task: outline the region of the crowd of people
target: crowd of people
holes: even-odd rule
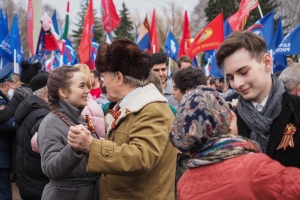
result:
[[[168,77],[168,57],[162,53],[150,54],[139,49],[136,44],[126,39],[117,39],[110,44],[101,43],[98,49],[95,64],[96,70],[91,71],[87,65],[79,64],[72,66],[63,65],[49,72],[41,70],[41,63],[21,62],[22,71],[20,75],[13,74],[13,64],[4,66],[0,73],[0,199],[12,200],[11,179],[15,178],[22,200],[84,199],[88,200],[129,199],[169,200],[228,199],[300,199],[300,128],[300,64],[292,63],[277,76],[272,74],[272,58],[268,53],[265,41],[259,36],[250,32],[232,32],[219,48],[216,57],[218,66],[225,71],[225,77],[205,76],[202,70],[192,66],[192,60],[186,56],[182,56],[177,60],[178,68],[172,77]]]

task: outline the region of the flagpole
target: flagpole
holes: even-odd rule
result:
[[[169,56],[168,61],[168,76],[171,77],[171,59]]]
[[[16,54],[16,49],[14,49],[14,73],[19,73],[19,71],[17,69],[17,64],[16,61],[17,63]]]
[[[263,15],[262,10],[260,6],[260,4],[258,4],[258,8],[261,16],[262,19],[263,17]]]
[[[3,64],[3,57],[1,57],[0,66],[1,71],[3,67],[2,68]]]

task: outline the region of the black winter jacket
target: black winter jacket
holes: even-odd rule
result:
[[[49,181],[42,171],[41,164],[41,159],[40,155],[32,150],[31,144],[31,140],[34,135],[38,130],[40,124],[44,118],[50,111],[48,103],[35,95],[29,95],[20,105],[17,109],[15,113],[15,121],[18,125],[17,136],[17,170],[18,178],[17,183],[19,188],[23,186],[23,192],[26,187],[33,188],[41,192],[36,195],[41,195],[44,187]]]

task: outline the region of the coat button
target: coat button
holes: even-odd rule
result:
[[[109,153],[107,151],[105,154],[105,157],[109,157]]]

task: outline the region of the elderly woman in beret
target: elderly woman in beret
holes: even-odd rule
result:
[[[300,199],[300,173],[299,169],[292,167],[284,167],[278,162],[261,153],[258,143],[246,138],[237,135],[236,116],[230,109],[223,98],[214,90],[205,86],[198,86],[189,92],[179,106],[175,121],[170,135],[171,143],[183,153],[189,155],[191,159],[188,162],[189,169],[181,178],[177,186],[178,200],[219,199]]]

